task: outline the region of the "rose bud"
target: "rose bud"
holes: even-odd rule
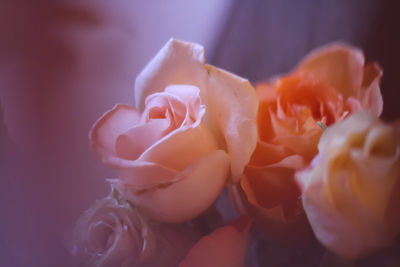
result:
[[[182,226],[153,223],[150,222],[126,201],[121,198],[109,196],[96,202],[93,207],[84,212],[78,221],[75,231],[75,244],[72,251],[75,259],[83,266],[94,266],[98,267],[119,266],[140,266],[144,267],[155,266],[176,266],[185,256],[198,239],[198,235]],[[117,190],[113,193],[118,195]]]

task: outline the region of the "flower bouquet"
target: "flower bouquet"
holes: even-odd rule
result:
[[[358,48],[339,43],[332,44],[316,49],[304,58],[292,72],[257,84],[255,88],[245,79],[205,63],[203,46],[171,39],[146,66],[136,79],[134,106],[118,104],[104,114],[94,125],[89,135],[92,150],[103,163],[117,171],[118,177],[107,179],[111,188],[110,194],[97,202],[82,215],[76,226],[72,253],[78,266],[246,266],[262,266],[256,258],[263,253],[261,244],[286,244],[291,247],[302,246],[313,242],[318,244],[315,253],[316,266],[348,266],[384,247],[390,246],[400,232],[400,122],[384,123],[378,118],[384,108],[379,86],[383,70],[375,63],[366,63],[363,54]]]

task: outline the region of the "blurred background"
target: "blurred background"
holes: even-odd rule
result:
[[[96,160],[88,146],[88,133],[95,120],[116,103],[133,104],[133,93],[135,77],[145,65],[171,37],[199,43],[205,46],[207,62],[248,78],[253,83],[277,74],[290,71],[305,54],[315,47],[334,41],[342,41],[361,47],[370,61],[378,61],[384,70],[382,85],[384,104],[383,119],[390,120],[400,117],[398,79],[398,65],[400,61],[399,1],[357,0],[340,0],[334,1],[312,0],[291,1],[287,0],[212,0],[194,1],[176,0],[164,1],[94,0],[80,1],[58,0],[0,0],[0,266],[69,266],[69,236],[78,216],[96,199],[103,197],[109,190],[105,178],[114,177],[114,173]]]

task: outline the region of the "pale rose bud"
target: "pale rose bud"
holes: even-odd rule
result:
[[[117,267],[170,267],[183,266],[192,267],[197,266],[240,267],[244,266],[247,239],[252,220],[244,215],[234,222],[216,229],[211,233],[202,237],[188,224],[168,224],[151,221],[144,217],[114,190],[113,195],[96,202],[94,206],[85,212],[78,221],[75,232],[75,244],[72,250],[73,255],[76,260],[76,266]]]
[[[360,257],[377,248],[389,245],[400,229],[400,122],[390,125],[382,122],[372,114],[364,112],[355,114],[343,121],[328,128],[323,134],[319,143],[319,153],[314,159],[308,169],[296,173],[296,177],[302,189],[302,198],[305,211],[317,238],[330,250],[342,256],[349,258],[355,258]]]
[[[114,191],[114,196],[110,196],[103,199],[99,200],[81,216],[77,223],[74,235],[74,244],[72,253],[79,266],[94,266],[98,267],[119,266],[139,266],[143,267],[158,266],[176,266],[186,255],[190,248],[194,245],[199,236],[186,228],[173,225],[166,225],[148,222],[140,213],[127,202],[118,196],[117,191]]]

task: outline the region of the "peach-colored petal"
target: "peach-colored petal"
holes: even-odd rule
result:
[[[229,165],[230,159],[228,154],[221,150],[217,150],[203,157],[178,174],[174,180],[177,182],[141,192],[135,193],[129,190],[129,185],[125,188],[123,184],[117,184],[117,188],[124,193],[126,197],[134,203],[142,211],[150,218],[164,222],[174,223],[183,222],[191,219],[207,209],[216,199],[223,189],[227,177],[229,172]]]
[[[254,151],[250,161],[249,165],[254,166],[264,166],[276,163],[280,161],[286,157],[291,155],[293,152],[289,150],[286,146],[277,144],[273,144],[261,141],[260,140],[257,144],[255,151]]]
[[[218,149],[218,145],[213,135],[208,128],[201,124],[196,127],[181,128],[173,132],[164,138],[160,140],[143,153],[138,160],[149,161],[180,171],[184,169],[199,158],[209,153]]]
[[[117,170],[120,178],[120,182],[126,185],[129,185],[130,190],[137,191],[152,188],[161,184],[169,183],[175,181],[177,176],[179,172],[173,169],[168,168],[152,162],[140,161],[118,161],[119,165],[115,164],[113,167]]]
[[[259,83],[256,87],[256,94],[259,100],[258,112],[256,122],[257,120],[257,126],[259,138],[261,140],[268,140],[274,136],[274,131],[272,128],[271,115],[271,109],[277,106],[275,102],[278,97],[274,87],[268,83]]]
[[[180,263],[179,267],[241,267],[245,265],[245,257],[247,238],[250,226],[250,222],[242,217],[245,221],[244,226],[237,227],[235,224],[222,227],[217,229],[209,235],[202,238],[200,240],[189,252],[185,260]],[[243,224],[243,221],[238,223]]]
[[[240,183],[241,188],[246,197],[246,203],[251,206],[251,209],[257,211],[257,214],[261,214],[265,216],[261,216],[264,217],[268,219],[269,220],[273,219],[272,220],[281,222],[285,222],[286,220],[284,213],[283,208],[281,204],[277,206],[269,206],[269,208],[262,207],[258,202],[256,193],[253,189],[253,185],[249,183],[249,181],[245,175],[241,180]],[[235,205],[239,205],[242,206],[240,202],[239,202]]]
[[[116,143],[116,153],[118,157],[129,160],[135,160],[145,151],[164,137],[171,131],[186,125],[197,126],[200,122],[201,118],[205,111],[205,107],[200,105],[199,89],[193,86],[179,85],[174,85],[166,88],[165,92],[152,94],[146,98],[146,108],[139,123],[130,129],[118,136]],[[208,135],[207,137],[213,137]]]
[[[317,144],[323,130],[315,123],[318,128],[312,129],[300,136],[295,135],[281,136],[276,136],[271,143],[279,145],[283,145],[293,153],[300,155],[308,161],[312,159],[317,152]]]
[[[236,205],[243,211],[243,206],[247,207],[250,213],[258,219],[255,223],[255,229],[271,237],[287,242],[293,242],[306,238],[310,236],[310,230],[301,204],[300,195],[300,191],[293,177],[295,170],[305,167],[305,161],[300,155],[287,155],[278,162],[256,165],[248,165],[245,174],[240,182],[241,189],[236,192],[231,189],[231,193],[235,199]],[[267,146],[268,149],[259,153],[259,157],[264,152],[271,151],[273,146]]]
[[[311,231],[304,212],[302,212],[302,206],[300,198],[294,203],[290,209],[281,205],[267,209],[260,206],[251,205],[247,200],[247,196],[239,185],[229,185],[228,190],[236,209],[242,214],[248,214],[255,218],[254,225],[254,229],[270,238],[275,238],[286,242],[291,243],[306,239],[311,236]],[[286,218],[288,214],[290,214],[290,218]]]
[[[337,121],[338,122],[342,120],[348,116],[348,115],[356,113],[361,111],[364,109],[361,102],[353,97],[350,97],[345,100],[345,108],[348,110],[344,113],[343,113],[341,117],[337,118],[336,122]],[[364,108],[366,109],[368,109],[368,107]]]
[[[380,116],[383,110],[383,101],[382,96],[380,90],[380,81],[383,74],[382,70],[378,64],[374,63],[370,63],[365,66],[363,80],[362,85],[362,89],[360,98],[361,100],[361,104],[364,109],[367,109],[377,116]]]
[[[252,153],[256,147],[257,139],[257,129],[255,121],[257,113],[258,103],[257,97],[254,89],[251,85],[248,80],[241,78],[223,70],[210,66],[206,66],[209,74],[209,81],[207,95],[208,118],[214,130],[215,128],[225,140],[225,144],[228,151],[231,155],[231,173],[233,182],[238,182],[246,165],[250,159]]]
[[[202,88],[204,87],[207,74],[203,67],[204,63],[204,48],[199,45],[182,41],[171,39],[146,66],[136,79],[135,84],[135,103],[137,108],[142,111],[144,108],[144,101],[147,96],[157,92],[161,92],[168,86],[174,84],[187,84]]]
[[[262,209],[271,210],[271,214],[275,214],[272,209],[282,205],[288,211],[295,210],[288,206],[297,206],[296,202],[300,194],[299,189],[293,177],[295,170],[304,167],[304,161],[299,155],[293,155],[282,160],[281,162],[261,167],[247,166],[245,174],[241,181],[241,185],[243,190],[247,196],[249,203]],[[288,214],[281,214],[285,216],[273,216],[270,218],[277,220],[283,219],[283,223],[288,220],[284,218],[289,218]]]
[[[154,119],[148,122],[149,123],[139,124],[135,126],[118,136],[115,145],[116,156],[129,160],[135,160],[147,149],[165,135],[170,126],[170,120],[165,118],[166,119]]]
[[[304,58],[297,67],[298,70],[312,73],[314,75],[320,80],[331,86],[340,92],[346,98],[352,96],[358,97],[360,93],[360,90],[363,78],[364,61],[365,61],[363,53],[360,49],[341,43],[334,43],[319,48],[313,51]]]
[[[112,158],[116,156],[115,146],[118,136],[135,125],[140,119],[140,115],[133,107],[126,105],[118,104],[111,109],[107,112],[99,119],[96,122],[93,126],[89,134],[89,137],[92,149],[101,160],[106,163]]]

